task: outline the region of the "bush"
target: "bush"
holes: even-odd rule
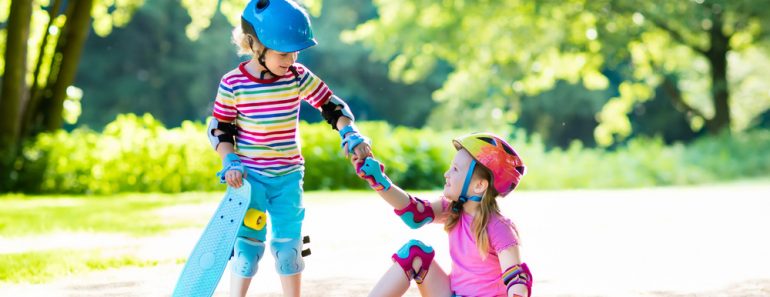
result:
[[[205,134],[205,123],[186,121],[179,127],[167,129],[150,115],[139,116],[128,114],[119,116],[100,133],[84,128],[41,135],[23,151],[27,161],[21,177],[30,192],[66,193],[169,192],[221,190],[225,187],[217,183],[215,175],[222,165],[217,154],[212,151]],[[566,149],[547,150],[539,136],[528,137],[521,130],[508,138],[527,164],[529,170],[522,183],[521,189],[606,188],[694,184],[770,175],[770,131],[760,130],[742,134],[705,137],[687,146],[680,144],[666,146],[661,139],[639,138],[631,140],[627,146],[611,151],[595,148],[586,148],[576,141]],[[387,172],[394,182],[407,189],[436,189],[444,184],[443,174],[455,154],[450,140],[466,131],[436,131],[429,129],[394,128],[383,122],[357,123],[363,134],[372,138],[374,155],[385,164]],[[301,121],[300,126],[303,155],[306,161],[305,190],[332,189],[364,189],[367,185],[355,176],[352,167],[341,152],[339,136],[324,123],[309,124]]]

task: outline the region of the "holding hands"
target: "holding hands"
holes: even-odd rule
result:
[[[341,144],[344,151],[346,157],[348,157],[352,154],[359,158],[363,159],[368,156],[372,156],[371,151],[371,143],[370,139],[360,134],[360,133],[355,125],[351,123],[351,124],[346,126],[339,131],[340,137],[343,139]]]

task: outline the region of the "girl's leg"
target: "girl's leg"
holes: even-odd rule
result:
[[[414,277],[422,296],[429,296],[452,297],[452,292],[450,286],[449,278],[440,266],[433,259],[434,255],[433,248],[417,240],[411,240],[392,256],[394,263],[377,284],[369,296],[402,296],[409,287],[410,282]],[[424,261],[430,261],[429,265],[423,265]]]
[[[436,261],[432,261],[432,262],[423,282],[417,286],[422,296],[427,296],[450,297],[453,295],[451,290],[449,278],[447,274]]]
[[[380,279],[368,296],[371,297],[380,297],[401,296],[406,292],[409,287],[410,283],[406,277],[402,268],[396,263],[393,264]]]

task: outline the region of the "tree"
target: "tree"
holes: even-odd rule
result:
[[[736,73],[746,70],[728,67],[737,64],[752,68],[744,62],[752,55],[768,56],[770,45],[770,11],[756,8],[770,4],[770,0],[751,1],[705,0],[683,1],[578,0],[562,1],[508,0],[492,1],[375,0],[380,18],[365,23],[346,35],[349,40],[362,41],[376,49],[376,58],[389,62],[392,75],[406,81],[422,80],[441,61],[449,63],[454,69],[442,88],[432,95],[441,107],[432,115],[435,126],[480,124],[503,121],[514,122],[518,119],[519,98],[551,89],[559,79],[574,83],[582,82],[588,89],[606,89],[610,84],[602,71],[631,63],[617,90],[618,95],[607,102],[598,114],[599,125],[594,132],[597,142],[606,145],[631,134],[631,126],[627,115],[637,103],[648,100],[669,74],[679,78],[672,99],[691,116],[692,127],[704,126],[710,133],[718,133],[734,125],[733,107],[744,104],[746,98],[730,97],[743,83]],[[752,118],[770,106],[770,95],[765,94],[760,110],[742,116]],[[447,123],[447,117],[460,114],[462,122]]]
[[[79,92],[73,85],[83,46],[92,25],[96,34],[103,36],[109,35],[113,28],[123,26],[129,22],[134,11],[143,4],[144,0],[80,0],[76,1],[58,0],[3,0],[0,5],[9,15],[0,15],[0,23],[7,23],[7,27],[0,25],[0,37],[4,38],[3,58],[0,63],[4,68],[0,105],[4,106],[0,116],[0,191],[12,190],[24,161],[19,156],[20,148],[25,141],[42,132],[61,129],[65,102],[70,97],[77,97]],[[209,20],[218,8],[227,14],[231,23],[235,23],[246,0],[207,1],[203,0],[182,0],[192,19],[186,30],[187,37],[193,39],[210,24]],[[320,2],[316,0],[307,0],[308,6],[320,8]],[[27,63],[36,67],[27,67]]]

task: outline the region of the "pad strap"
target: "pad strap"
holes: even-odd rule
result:
[[[216,150],[219,144],[225,142],[233,144],[235,143],[234,136],[237,135],[237,127],[231,123],[219,122],[216,118],[212,118],[209,124],[208,129],[208,137],[213,148]],[[215,130],[219,130],[223,132],[223,134],[215,135]]]
[[[321,106],[322,115],[327,122],[331,125],[333,129],[337,130],[337,123],[340,117],[345,116],[352,120],[356,120],[347,104],[341,99],[333,94],[325,104]]]
[[[400,210],[394,210],[395,213],[401,217],[402,221],[408,226],[413,229],[417,229],[433,221],[435,217],[434,212],[429,202],[409,195],[409,204],[404,208]],[[424,207],[421,213],[418,208],[418,204],[420,204]]]
[[[393,184],[384,172],[384,165],[371,157],[367,157],[364,161],[356,164],[356,172],[360,177],[368,182],[371,188],[377,191],[386,191],[390,189]]]
[[[342,139],[341,145],[343,149],[347,146],[347,153],[354,154],[354,148],[361,143],[366,143],[371,145],[371,141],[366,137],[360,134],[357,128],[354,124],[350,124],[339,131],[340,136]]]
[[[223,169],[217,173],[220,183],[226,183],[225,175],[228,171],[233,170],[239,170],[242,174],[245,172],[245,168],[237,154],[233,153],[228,153],[223,161]]]
[[[501,277],[503,281],[506,286],[509,292],[513,286],[519,284],[527,286],[528,296],[531,296],[532,290],[533,279],[530,271],[525,262],[520,264],[516,264],[510,267],[503,272]]]
[[[422,284],[434,257],[435,253],[432,247],[418,240],[413,239],[408,242],[392,255],[392,259],[401,266],[405,273],[408,280],[414,279],[417,284]],[[422,262],[418,271],[414,270],[413,265],[414,259],[419,257]]]

